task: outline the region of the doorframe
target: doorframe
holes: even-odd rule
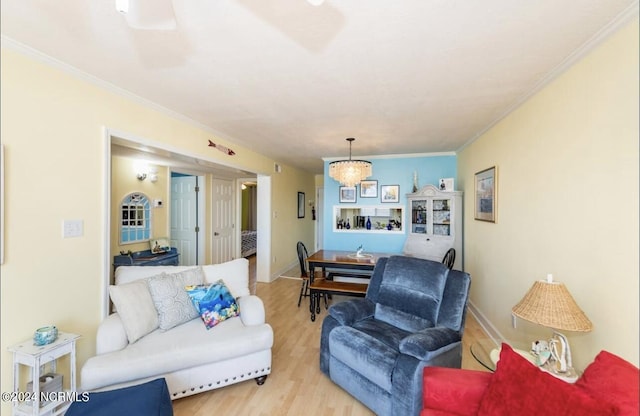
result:
[[[271,177],[244,167],[222,163],[218,160],[207,158],[184,149],[148,139],[123,131],[103,126],[103,199],[102,242],[103,246],[102,255],[102,291],[101,295],[102,319],[106,318],[109,314],[110,306],[110,301],[108,288],[110,284],[111,272],[111,212],[111,165],[113,138],[145,147],[166,151],[172,154],[177,154],[231,168],[235,168],[256,174],[258,185],[262,185],[262,192],[258,191],[258,211],[265,214],[258,216],[258,227],[261,231],[258,235],[257,248],[263,253],[256,258],[257,281],[270,282],[271,263],[269,260],[271,256]]]

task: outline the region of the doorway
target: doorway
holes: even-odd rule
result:
[[[154,164],[168,166],[173,170],[184,172],[200,177],[205,176],[208,191],[212,190],[210,182],[213,178],[223,179],[232,185],[232,203],[226,212],[230,215],[233,230],[230,253],[231,258],[240,257],[240,226],[234,228],[233,224],[240,224],[239,206],[234,202],[240,199],[235,189],[240,187],[239,178],[254,178],[261,187],[258,197],[258,227],[262,231],[257,243],[258,248],[261,253],[256,259],[257,277],[258,281],[270,282],[271,268],[271,246],[270,242],[271,228],[271,176],[240,169],[231,165],[222,165],[219,161],[162,143],[132,135],[124,132],[104,127],[103,194],[106,208],[103,217],[103,229],[104,241],[102,261],[103,278],[102,301],[103,318],[109,314],[109,294],[108,290],[113,272],[111,242],[118,238],[118,233],[111,229],[117,225],[112,223],[111,215],[112,195],[112,172],[111,159],[115,148],[130,156],[146,160]],[[201,236],[213,234],[211,228],[212,217],[208,208],[204,213],[206,221],[200,222]],[[209,252],[198,258],[199,263],[209,262]],[[207,196],[206,203],[200,206],[208,205],[211,198]],[[205,240],[208,246],[211,242],[208,236]],[[205,243],[199,246],[204,250]],[[167,220],[167,228],[170,226]]]

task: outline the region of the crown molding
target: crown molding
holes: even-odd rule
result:
[[[123,97],[133,102],[148,108],[207,132],[219,139],[227,140],[231,143],[238,144],[246,147],[250,147],[241,141],[216,131],[210,127],[184,115],[131,92],[118,86],[79,69],[69,64],[52,57],[36,49],[21,43],[5,35],[0,35],[0,44],[2,48],[10,49],[41,63],[57,69],[74,77]]]
[[[519,98],[493,121],[483,128],[456,150],[456,154],[460,152],[479,138],[536,94],[583,58],[613,34],[617,32],[625,26],[634,18],[638,16],[639,10],[639,0],[635,1],[581,45],[566,57],[554,68],[534,84],[530,90]]]
[[[399,154],[375,155],[369,155],[353,156],[352,159],[354,160],[371,159],[388,159],[411,158],[433,157],[444,156],[456,156],[457,152],[439,152],[421,153]],[[328,162],[347,159],[343,156],[339,157],[322,157],[322,161],[330,161]]]

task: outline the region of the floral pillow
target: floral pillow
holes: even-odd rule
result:
[[[227,319],[232,317],[239,316],[240,312],[236,301],[222,280],[218,280],[217,282],[209,285],[196,285],[186,286],[185,288],[194,305],[198,311],[207,329],[213,328],[214,326]]]

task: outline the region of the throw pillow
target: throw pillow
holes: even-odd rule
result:
[[[493,416],[506,415],[547,414],[568,415],[617,415],[617,409],[611,402],[595,399],[574,385],[565,382],[539,369],[514,351],[507,344],[502,344],[499,362],[480,404],[478,416],[489,415]]]
[[[113,285],[109,287],[109,291],[111,299],[117,309],[124,327],[129,343],[133,343],[154,330],[158,327],[158,316],[146,282],[142,280],[120,285]]]
[[[607,400],[617,404],[620,410],[620,415],[638,416],[640,413],[639,396],[640,398],[640,370],[632,364],[613,354],[606,351],[601,351],[596,357],[594,361],[586,368],[583,374],[576,383],[576,386],[583,389],[594,397],[603,401]]]
[[[203,285],[189,286],[186,288],[188,294],[199,313],[207,329],[211,328],[223,321],[229,318],[239,315],[239,309],[237,303],[222,280],[220,280],[210,285]]]
[[[161,330],[165,331],[198,317],[198,313],[186,291],[185,278],[182,273],[174,274],[163,274],[165,273],[147,279],[149,290],[158,314],[158,325]]]

